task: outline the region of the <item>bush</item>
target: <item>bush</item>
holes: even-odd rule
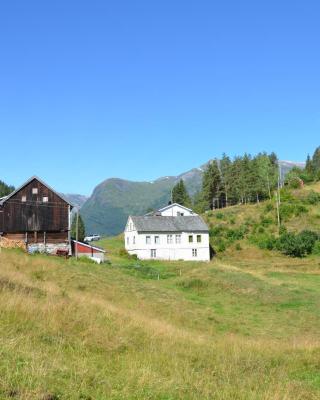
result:
[[[287,220],[294,216],[298,217],[299,216],[304,213],[308,213],[308,208],[302,204],[299,203],[293,204],[282,203],[280,206],[280,215],[283,220]]]
[[[313,251],[312,253],[316,255],[320,255],[320,240],[316,241],[316,242],[314,246]]]
[[[222,212],[218,212],[217,214],[216,212],[216,218],[221,220],[224,219],[225,216],[224,215]]]
[[[260,219],[262,226],[268,226],[273,224],[273,219],[271,217],[261,216]]]
[[[273,235],[268,234],[264,233],[266,234],[252,235],[251,234],[250,240],[253,244],[257,245],[260,249],[263,249],[272,250],[276,248],[277,240]]]
[[[319,239],[319,235],[314,232],[305,230],[296,235],[293,233],[285,233],[281,235],[277,242],[277,248],[283,253],[290,256],[297,257],[303,257],[309,254],[311,254],[315,246],[316,241]]]
[[[315,205],[319,203],[320,203],[320,194],[315,192],[316,191],[311,190],[308,194],[306,198],[305,197],[305,202],[308,204]]]
[[[274,208],[273,204],[269,203],[265,206],[264,210],[266,214],[267,213],[270,212],[274,210]]]
[[[137,255],[135,254],[131,255],[123,248],[119,250],[119,256],[124,257],[130,259],[137,260]]]

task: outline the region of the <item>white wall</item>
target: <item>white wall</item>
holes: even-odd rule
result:
[[[129,218],[125,233],[125,249],[131,254],[136,254],[141,259],[151,259],[151,250],[156,250],[156,255],[155,259],[176,260],[203,261],[210,261],[209,238],[209,233],[190,232],[172,233],[172,232],[156,234],[157,233],[146,233],[140,234],[136,231],[132,222]],[[176,235],[181,234],[181,243],[176,243]],[[167,235],[172,235],[172,243],[168,243]],[[197,249],[197,255],[193,257],[192,249]],[[197,243],[197,235],[201,235],[201,242]],[[150,235],[150,243],[146,244],[146,237]],[[189,235],[193,236],[193,242],[189,243]],[[155,243],[155,236],[159,237],[159,243]],[[130,221],[132,225],[130,230]]]
[[[173,204],[173,205],[163,211],[159,210],[162,216],[177,216],[179,212],[181,215],[181,213],[185,216],[192,216],[198,215],[192,211],[188,211],[190,210],[184,208],[179,205]]]

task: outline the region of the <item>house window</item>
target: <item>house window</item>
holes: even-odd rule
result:
[[[133,243],[134,245],[136,241],[135,240],[135,236],[133,236]]]
[[[193,243],[193,235],[189,235],[189,243]]]
[[[178,233],[175,237],[175,242],[176,244],[180,244],[181,242],[181,235],[179,234]]]
[[[184,213],[182,212],[177,212],[177,216],[184,216]]]
[[[151,236],[146,236],[146,244],[151,244]]]
[[[32,194],[36,195],[37,193],[38,195],[38,188],[32,188]]]
[[[168,235],[167,236],[167,244],[172,244],[173,239],[172,241],[172,235],[170,234]]]
[[[127,237],[127,245],[129,245],[129,237]]]
[[[197,249],[192,249],[192,255],[193,257],[197,257]]]
[[[26,196],[22,196],[21,199],[22,202],[26,202]]]
[[[197,235],[197,242],[200,243],[201,243],[202,239],[201,235]]]
[[[160,244],[160,237],[159,236],[155,236],[154,239],[154,243],[156,244]]]
[[[156,258],[156,249],[151,249],[151,258]]]
[[[43,202],[46,203],[48,202],[48,197],[46,196],[43,197]]]

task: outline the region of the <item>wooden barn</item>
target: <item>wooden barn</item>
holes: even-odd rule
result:
[[[31,252],[35,251],[46,252],[55,254],[57,251],[68,250],[70,255],[71,249],[70,234],[71,222],[71,211],[73,207],[62,195],[58,193],[36,176],[34,176],[9,195],[0,199],[0,234],[2,238],[19,243],[23,242]]]

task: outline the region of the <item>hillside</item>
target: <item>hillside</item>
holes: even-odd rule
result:
[[[29,256],[17,251],[7,250],[1,252],[0,287],[1,372],[0,395],[2,399],[155,399],[185,400],[228,399],[252,400],[263,399],[318,399],[320,395],[319,365],[320,293],[320,270],[318,258],[292,259],[279,254],[250,248],[239,257],[235,252],[225,253],[209,263],[140,262],[121,256],[119,252],[123,245],[122,238],[111,238],[101,242],[106,246],[111,263],[99,266],[81,261],[59,259],[39,255]]]
[[[193,195],[200,190],[202,179],[202,174],[207,164],[205,164],[198,168],[195,168],[178,176],[172,176],[160,178],[152,182],[134,182],[116,178],[108,179],[97,186],[94,190],[90,198],[86,201],[81,210],[81,213],[84,219],[88,233],[97,233],[105,235],[115,235],[123,231],[128,215],[140,215],[145,213],[150,209],[156,209],[167,204],[170,199],[172,187],[182,178],[184,181],[188,192]],[[283,177],[294,165],[303,166],[303,163],[296,163],[288,161],[281,161],[282,173]]]
[[[229,207],[223,209],[207,212],[203,217],[210,229],[211,243],[212,247],[220,254],[230,254],[234,253],[240,257],[247,252],[248,248],[264,249],[275,250],[272,245],[278,237],[278,233],[277,212],[275,199],[255,204],[241,205]],[[281,229],[287,232],[296,234],[305,230],[312,231],[320,234],[320,183],[311,185],[307,185],[301,189],[290,189],[284,188],[281,192],[281,203],[280,207]]]

